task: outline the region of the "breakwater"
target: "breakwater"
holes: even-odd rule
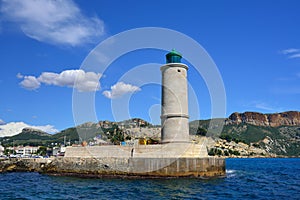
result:
[[[42,172],[45,170],[43,170],[46,165],[52,162],[53,158],[11,158],[7,159],[4,158],[0,159],[0,173],[7,172]]]
[[[11,159],[1,160],[0,165],[0,172],[26,171],[44,173],[54,175],[61,175],[87,177],[117,177],[140,178],[146,177],[147,178],[156,178],[163,177],[161,178],[176,177],[197,177],[201,178],[225,176],[225,163],[224,159],[215,157],[197,158],[149,158],[74,158],[56,157],[58,158],[36,159]]]

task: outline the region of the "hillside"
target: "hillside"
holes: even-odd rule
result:
[[[270,114],[264,114],[255,112],[235,113],[231,114],[228,118],[224,119],[204,120],[197,120],[190,122],[190,135],[207,136],[211,138],[208,148],[216,153],[214,154],[224,155],[228,152],[234,152],[238,155],[235,149],[240,149],[240,154],[245,155],[255,154],[268,155],[300,156],[300,135],[299,112],[295,111]],[[148,132],[148,137],[152,137],[159,134],[159,127],[155,126],[141,119],[135,118],[120,122],[100,121],[97,123],[88,122],[78,126],[69,128],[52,135],[35,129],[24,128],[21,133],[11,137],[0,138],[0,142],[4,145],[34,145],[32,146],[43,145],[48,146],[52,144],[63,144],[64,140],[73,144],[79,144],[84,140],[89,141],[96,137],[100,138],[105,141],[117,144],[121,141],[131,138],[132,134],[136,137],[141,137]],[[151,128],[156,127],[155,135]],[[137,133],[143,129],[140,134]],[[128,136],[128,131],[131,132]]]
[[[20,133],[12,136],[0,137],[0,141],[2,145],[6,146],[19,145],[26,145],[37,146],[41,145],[48,146],[54,144],[63,144],[65,140],[66,143],[75,144],[79,144],[83,141],[91,141],[93,138],[98,137],[105,141],[110,142],[116,142],[124,139],[121,133],[121,127],[127,128],[144,127],[152,127],[153,125],[146,121],[138,118],[131,119],[119,122],[101,121],[97,123],[88,122],[75,127],[68,128],[59,132],[55,134],[49,134],[40,130],[31,128],[23,128]]]
[[[214,134],[211,134],[216,126],[210,124],[211,120],[197,120],[190,123],[190,132],[191,134],[199,132],[199,128],[203,129],[208,133],[205,135],[212,135],[219,145],[213,145],[208,148],[216,148],[224,153],[227,149],[230,143],[235,143],[237,147],[239,143],[247,145],[247,149],[254,148],[263,150],[263,154],[290,156],[300,156],[300,113],[296,111],[290,111],[288,112],[269,114],[264,114],[255,112],[235,113],[231,114],[228,119],[224,119],[223,129],[218,135]],[[218,138],[223,139],[223,142],[218,142]]]
[[[101,128],[98,131],[92,128],[85,128],[84,131],[87,134],[78,134],[78,130],[82,130],[81,128],[71,127],[73,128],[68,128],[64,130],[52,135],[46,133],[39,130],[29,130],[26,128],[23,129],[22,132],[16,135],[10,137],[6,137],[0,138],[0,141],[4,146],[9,145],[9,146],[14,145],[24,145],[37,146],[41,145],[48,146],[52,144],[63,144],[66,138],[66,142],[70,142],[71,144],[83,142],[81,141],[86,140],[93,138],[98,134],[100,134]],[[80,133],[83,131],[79,131]]]
[[[5,146],[10,145],[8,146],[17,145],[28,145],[32,146],[43,145],[47,144],[44,142],[50,140],[51,136],[51,135],[47,133],[40,130],[29,128],[24,128],[19,134],[9,137],[10,136],[0,138],[0,140],[1,144]]]

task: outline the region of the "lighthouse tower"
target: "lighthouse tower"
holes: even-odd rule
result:
[[[162,98],[161,123],[162,127],[161,134],[161,139],[162,143],[189,143],[189,126],[188,121],[189,117],[188,112],[188,102],[187,79],[187,74],[188,66],[181,63],[182,55],[176,51],[173,50],[166,55],[166,64],[161,67],[162,79]]]

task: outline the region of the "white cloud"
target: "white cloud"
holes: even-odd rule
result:
[[[272,106],[265,104],[267,103],[255,103],[254,107],[258,109],[269,111],[274,111],[275,109],[271,107]]]
[[[300,87],[294,86],[290,86],[288,87],[280,87],[274,88],[270,91],[272,91],[272,93],[282,95],[293,95],[298,94],[296,95],[300,94]]]
[[[251,101],[253,102],[249,102],[243,106],[247,107],[247,109],[252,109],[263,112],[279,112],[285,109],[283,109],[283,108],[276,105],[261,101]]]
[[[52,133],[50,134],[55,133],[59,132],[58,131],[53,125],[45,125],[43,126],[29,126],[32,128],[38,129],[48,133]]]
[[[300,53],[298,53],[296,54],[290,55],[289,58],[300,58]]]
[[[19,79],[21,79],[25,77],[20,73],[19,73],[15,76]]]
[[[26,89],[30,90],[34,90],[39,88],[40,87],[40,83],[37,79],[36,77],[32,76],[24,76],[24,78],[20,83],[21,86]]]
[[[32,128],[41,130],[48,133],[55,133],[59,131],[53,127],[55,126],[50,125],[40,126],[35,126],[29,125],[23,122],[12,122],[2,125],[0,125],[0,137],[11,136],[16,135],[20,133],[21,133],[22,129],[25,128]]]
[[[138,87],[130,84],[126,84],[123,82],[118,82],[118,83],[112,86],[111,87],[111,91],[107,91],[107,90],[103,92],[103,95],[107,97],[108,98],[112,99],[120,97],[124,95],[125,94],[139,91],[142,90]]]
[[[281,51],[282,54],[288,54],[300,52],[300,49],[290,48],[291,49],[286,49]]]
[[[83,15],[79,7],[71,0],[38,0],[40,1],[32,0],[3,0],[2,5],[1,12],[6,20],[12,21],[18,23],[23,32],[29,37],[40,41],[49,43],[76,46],[92,42],[104,34],[104,22],[97,17],[88,17]]]
[[[0,125],[1,125],[5,124],[5,120],[4,122],[1,118],[0,121]]]
[[[81,70],[66,70],[59,73],[48,72],[44,72],[38,77],[37,78],[33,76],[24,76],[24,80],[20,83],[21,86],[27,89],[31,90],[39,88],[42,83],[47,85],[51,85],[65,87],[70,87],[75,88],[79,91],[84,92],[92,91],[96,91],[100,90],[100,85],[99,80],[101,76],[101,74],[100,73],[90,72],[86,72],[80,69]]]
[[[280,53],[281,53],[288,56],[288,58],[300,58],[300,49],[293,48],[287,49],[280,51]]]

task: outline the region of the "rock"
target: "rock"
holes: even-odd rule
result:
[[[0,172],[33,172],[31,171],[39,172],[43,171],[43,169],[51,160],[51,158],[46,159],[40,158],[42,159],[24,158],[7,159],[9,158],[5,159],[1,159],[0,164]]]
[[[29,127],[25,128],[23,128],[21,133],[23,134],[30,133],[28,134],[33,134],[41,136],[47,136],[51,135],[47,133],[38,129],[33,128]]]
[[[230,115],[228,119],[225,120],[226,125],[231,124],[237,124],[246,123],[258,126],[268,126],[275,127],[287,125],[288,126],[293,126],[300,125],[300,112],[296,111],[288,111],[286,112],[270,114],[264,114],[256,112],[250,112],[238,113],[236,112]]]

